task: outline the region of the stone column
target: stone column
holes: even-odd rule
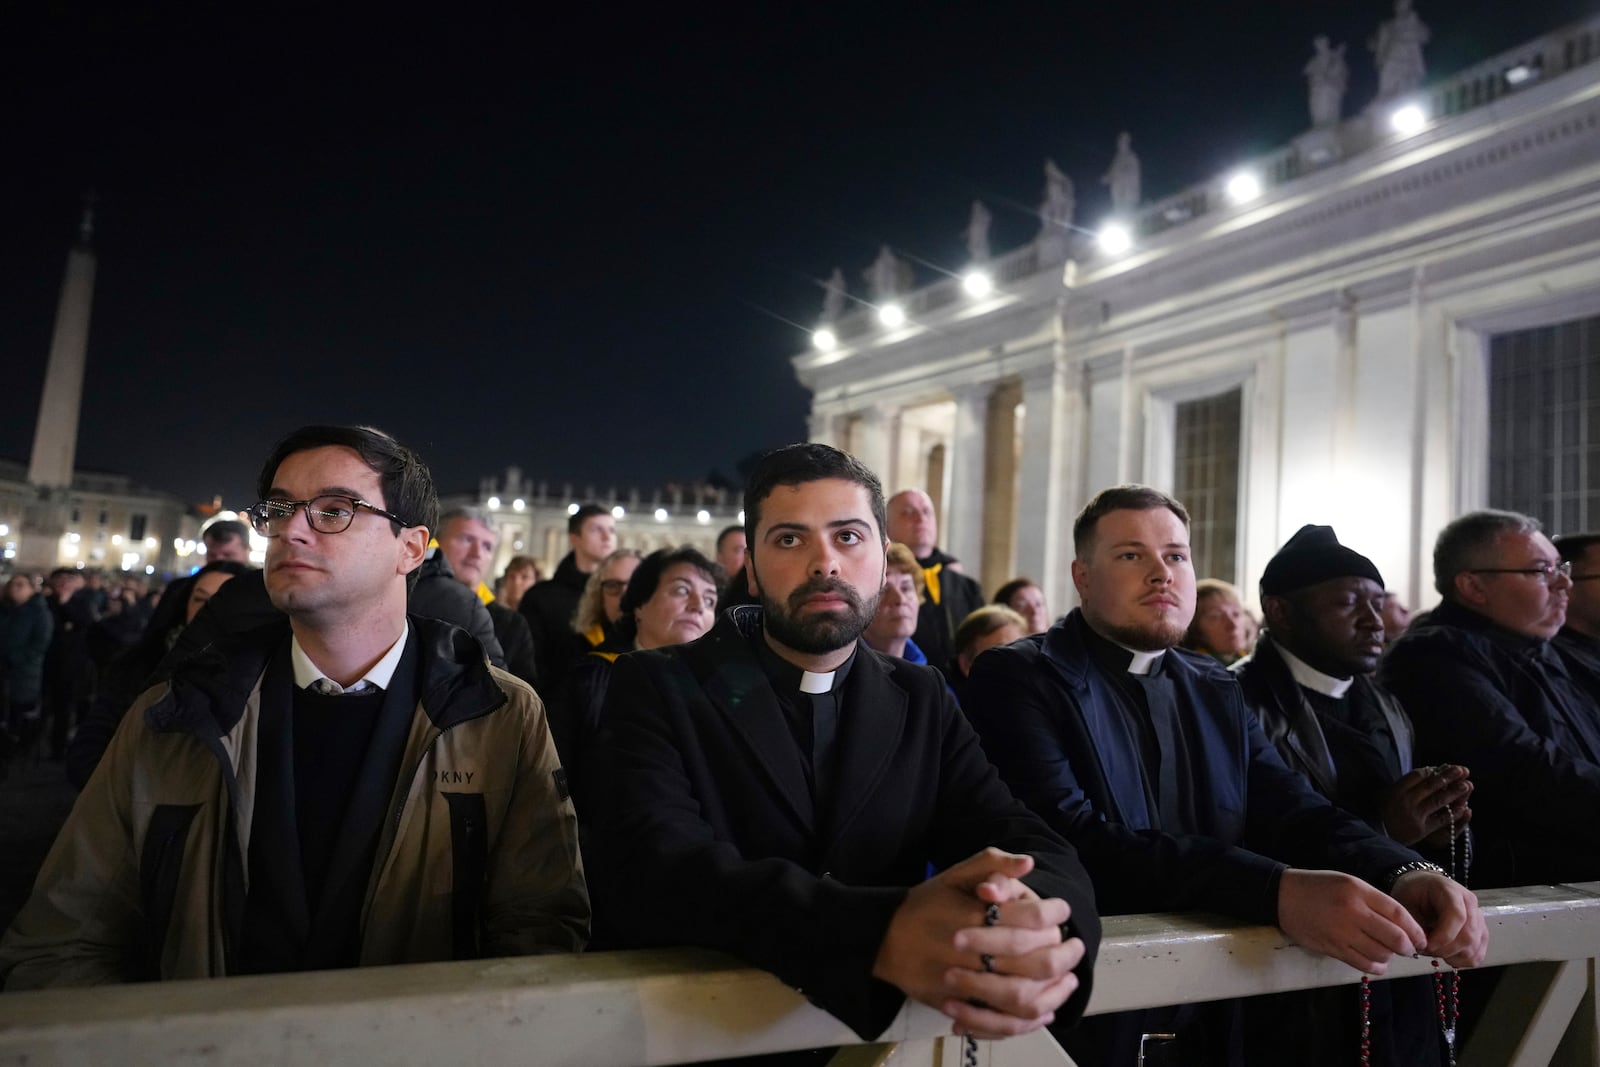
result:
[[[808,419],[808,440],[813,442],[842,448],[842,418],[831,412],[820,411],[814,407]]]
[[[1074,429],[1081,426],[1082,396],[1059,353],[1051,364],[1025,372],[1022,378],[1024,414],[1022,432],[1020,489],[1017,509],[1016,570],[1040,583],[1052,614],[1063,614],[1075,601],[1070,579],[1072,517],[1081,503],[1081,463]]]
[[[883,480],[889,476],[890,443],[888,411],[885,406],[874,404],[857,412],[856,432],[853,451],[859,460]]]
[[[982,563],[985,495],[984,489],[986,430],[989,396],[993,385],[986,383],[952,389],[955,402],[955,415],[948,454],[950,495],[945,507],[944,525],[941,529],[941,548],[961,561],[967,574],[977,580]]]
[[[1014,576],[1018,473],[1018,430],[1017,407],[1022,399],[1021,384],[1015,380],[1009,380],[994,388],[989,400],[986,433],[984,535],[980,583],[988,590],[994,590]]]

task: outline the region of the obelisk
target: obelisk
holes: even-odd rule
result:
[[[86,356],[96,260],[92,247],[94,196],[87,197],[76,246],[69,252],[44,382],[27,480],[36,487],[66,489],[72,484],[86,361]]]

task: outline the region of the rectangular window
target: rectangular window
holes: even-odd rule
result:
[[[1174,433],[1175,455],[1174,495],[1189,510],[1191,521],[1191,546],[1196,577],[1235,581],[1238,501],[1239,497],[1242,390],[1237,388],[1214,396],[1176,404]]]
[[[142,542],[146,535],[147,516],[135,513],[130,516],[129,525],[129,539],[133,542]]]
[[[1490,506],[1538,517],[1550,534],[1584,532],[1600,526],[1600,316],[1503,334],[1491,338],[1489,353]]]

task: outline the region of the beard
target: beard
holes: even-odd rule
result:
[[[1154,622],[1142,625],[1128,624],[1113,624],[1097,619],[1092,621],[1092,627],[1104,637],[1128,648],[1149,652],[1163,651],[1178,646],[1187,634],[1187,627],[1168,622]]]
[[[764,627],[771,637],[790,649],[808,655],[823,655],[845,647],[857,641],[876,613],[881,592],[864,602],[856,589],[839,579],[815,577],[794,590],[783,604],[773,599],[762,588],[759,597],[764,614]],[[799,615],[805,599],[820,593],[834,594],[845,600],[847,607],[844,611],[815,612],[805,619]]]

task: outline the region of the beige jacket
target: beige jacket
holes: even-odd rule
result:
[[[286,624],[185,667],[171,681],[148,690],[130,711],[44,862],[32,895],[0,942],[0,979],[8,989],[227,975],[238,942],[254,812],[262,679],[268,658],[287,638]],[[525,683],[485,662],[481,649],[466,633],[430,619],[410,618],[421,656],[415,706],[362,905],[359,963],[375,965],[582,949],[591,913],[578,848],[576,819],[539,697]],[[481,885],[454,886],[457,870],[481,872]],[[471,841],[478,860],[463,867],[460,841]]]

